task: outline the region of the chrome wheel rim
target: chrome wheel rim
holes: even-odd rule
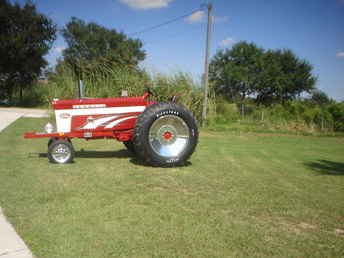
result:
[[[177,116],[171,115],[165,115],[155,120],[151,127],[149,131],[149,141],[150,145],[155,153],[159,155],[167,158],[176,157],[182,153],[186,148],[188,146],[190,135],[189,129],[187,125],[184,120]]]
[[[66,163],[70,157],[71,155],[71,151],[69,147],[67,145],[63,144],[57,144],[57,145],[53,147],[51,152],[52,156],[57,163]]]

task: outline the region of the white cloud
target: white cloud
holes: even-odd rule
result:
[[[185,21],[189,23],[198,23],[205,22],[206,20],[206,15],[205,11],[200,10],[195,12],[186,18]],[[213,21],[214,23],[219,22],[224,22],[228,21],[228,17],[226,16],[221,17],[213,16]]]
[[[227,16],[219,17],[213,16],[213,22],[224,22],[228,21],[228,17]]]
[[[222,48],[228,47],[232,45],[237,41],[233,38],[231,38],[229,37],[224,39],[219,43],[220,47],[224,47]]]
[[[335,55],[339,58],[344,58],[344,52],[339,52]]]
[[[150,9],[167,7],[168,6],[170,2],[175,1],[173,0],[121,0],[119,1],[127,5],[132,8],[141,9]]]
[[[66,49],[66,47],[64,46],[56,46],[55,48],[54,46],[54,50],[58,53],[61,54],[64,49]]]
[[[205,19],[205,12],[203,11],[196,11],[185,19],[188,23],[196,23],[203,22]]]

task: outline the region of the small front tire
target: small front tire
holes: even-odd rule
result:
[[[57,140],[59,139],[57,138],[50,138],[48,142],[48,149],[51,144],[52,143]]]
[[[70,163],[72,162],[75,155],[75,152],[72,144],[70,141],[63,139],[57,139],[59,140],[52,141],[49,146],[48,151],[48,157],[50,162],[55,163],[61,164]]]

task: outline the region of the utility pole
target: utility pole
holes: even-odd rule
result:
[[[213,19],[212,12],[213,5],[210,2],[207,7],[208,11],[207,33],[206,40],[206,46],[205,59],[204,78],[204,99],[203,103],[202,120],[202,125],[205,125],[206,115],[207,111],[208,97],[208,84],[209,70],[209,66],[210,46],[211,42],[212,24]]]

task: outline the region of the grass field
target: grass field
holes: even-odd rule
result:
[[[111,140],[89,141],[75,140],[74,145],[78,153],[74,164],[58,165],[48,163],[46,155],[47,139],[25,140],[20,136],[26,131],[40,131],[46,120],[25,118],[19,120],[0,133],[0,206],[33,252],[38,258],[116,257],[259,257],[264,256],[287,257],[341,257],[344,253],[344,138],[267,134],[251,134],[202,132],[197,150],[186,167],[166,169],[143,166],[123,148],[122,144]]]

